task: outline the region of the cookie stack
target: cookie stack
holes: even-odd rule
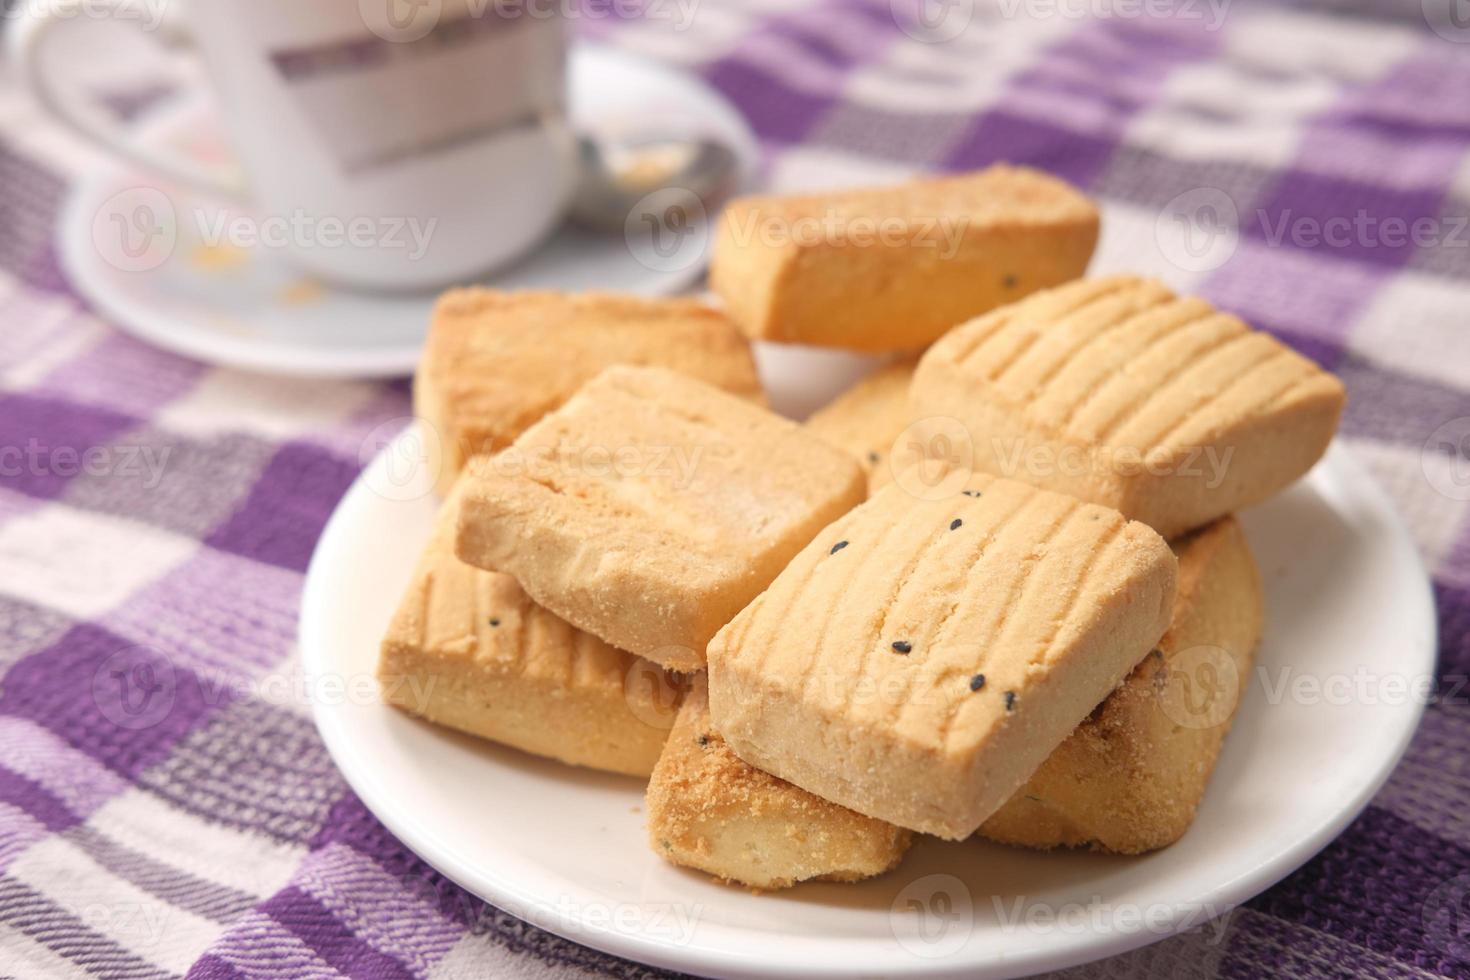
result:
[[[856,880],[896,866],[916,831],[958,841],[975,834],[1027,847],[1083,846],[1134,854],[1176,841],[1194,818],[1262,631],[1261,581],[1233,511],[1269,498],[1306,472],[1327,448],[1343,405],[1343,387],[1330,374],[1235,318],[1138,277],[1081,279],[1097,236],[1097,209],[1070,186],[1030,170],[996,168],[882,191],[737,201],[723,218],[710,279],[730,316],[691,301],[459,291],[441,300],[415,390],[421,416],[438,436],[444,505],[434,536],[383,643],[379,674],[390,702],[432,721],[569,763],[647,778],[651,845],[666,859],[760,889],[809,879]],[[747,337],[896,352],[894,361],[800,426],[765,409]],[[818,219],[827,236],[814,242],[769,230]],[[846,233],[859,227],[888,230],[873,240]]]

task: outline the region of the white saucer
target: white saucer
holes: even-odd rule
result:
[[[276,249],[210,245],[200,233],[231,206],[188,189],[163,184],[121,163],[86,175],[77,183],[62,214],[59,232],[60,259],[74,286],[118,326],[155,345],[207,362],[259,371],[309,376],[389,376],[410,374],[416,363],[435,294],[363,294],[315,282],[289,264]],[[612,133],[656,125],[660,136],[671,132],[714,136],[730,146],[742,163],[741,186],[750,186],[759,151],[748,126],[730,103],[694,76],[606,48],[579,45],[570,58],[570,101],[574,126],[581,132]],[[634,255],[620,234],[600,235],[567,226],[529,257],[483,281],[501,288],[597,289],[655,295],[687,289],[704,270],[700,261],[671,268],[650,268]],[[169,145],[217,168],[228,154],[226,141],[206,97],[194,93],[153,111],[138,129],[141,141]],[[115,249],[97,244],[122,205],[136,200],[199,218],[175,221],[177,237],[163,255],[143,263],[118,262]]]
[[[856,885],[811,883],[761,896],[667,865],[649,849],[644,826],[642,782],[561,765],[430,726],[365,699],[316,699],[314,716],[330,752],[355,791],[396,836],[449,878],[501,908],[578,942],[649,964],[701,975],[748,977],[1008,977],[1055,969],[1124,952],[1227,912],[1293,871],[1341,832],[1381,786],[1417,728],[1422,704],[1384,684],[1344,701],[1338,679],[1431,677],[1435,666],[1435,626],[1428,580],[1410,538],[1383,493],[1339,443],[1301,484],[1242,517],[1267,585],[1268,629],[1235,724],[1195,824],[1180,842],[1157,853],[1129,859],[1085,853],[1039,853],[974,842],[919,841],[896,872]],[[332,677],[335,690],[370,690],[377,645],[430,529],[435,506],[429,472],[403,473],[404,462],[421,458],[412,429],[389,444],[347,494],[327,527],[307,573],[300,638],[305,670],[314,681]],[[1299,697],[1301,676],[1329,683]]]

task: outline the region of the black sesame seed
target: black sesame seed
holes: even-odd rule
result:
[[[902,654],[907,654],[911,652],[913,646],[909,641],[901,640],[892,642],[892,649],[896,652]]]
[[[870,463],[875,464],[879,462],[880,458],[880,454],[875,451],[869,451],[867,454],[867,458]]]
[[[1004,696],[1005,700],[1005,707],[1008,712],[1014,710],[1016,699],[1016,694],[1012,691],[1007,691]]]
[[[963,490],[962,494],[969,497],[977,498],[982,495],[980,491],[976,490]]]
[[[697,744],[701,747],[707,747],[709,743],[709,736],[705,734],[700,734],[697,739]]]
[[[962,526],[963,522],[961,519],[957,518],[951,522],[950,526],[950,530],[955,530]]]
[[[829,553],[830,554],[834,554],[846,547],[850,543],[846,540],[842,540],[833,545]]]
[[[1017,284],[1018,280],[1016,276],[1007,274],[1002,281],[1004,288],[1009,289],[1014,288]]]
[[[969,687],[972,692],[981,690],[985,686],[986,680],[984,673],[977,673],[970,678]]]
[[[500,618],[491,618],[489,621],[489,625],[492,627],[498,627],[500,624]]]

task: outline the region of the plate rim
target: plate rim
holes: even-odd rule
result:
[[[1163,940],[1234,909],[1284,879],[1329,845],[1359,816],[1397,768],[1420,725],[1426,704],[1410,697],[1388,753],[1348,803],[1261,862],[1199,894],[1174,900],[1166,926],[1123,930],[1114,925],[1077,936],[1094,937],[1093,943],[1068,935],[1053,945],[979,961],[972,955],[960,963],[906,958],[874,964],[863,975],[947,978],[993,977],[997,980],[1081,965],[1120,955]],[[538,897],[492,869],[477,869],[473,875],[462,873],[447,844],[418,829],[383,796],[387,792],[352,752],[329,704],[312,703],[313,720],[339,772],[366,807],[406,847],[455,884],[504,911],[571,942],[651,966],[706,976],[839,978],[854,975],[849,960],[812,963],[779,962],[776,956],[689,944],[678,947],[655,937],[582,923],[574,930],[527,918],[518,910],[537,907]],[[1386,523],[1387,542],[1415,575],[1411,586],[1414,620],[1407,623],[1406,635],[1425,637],[1429,671],[1437,670],[1439,648],[1437,619],[1431,578],[1418,547],[1391,498],[1339,436],[1319,464],[1339,469],[1338,480],[1367,502]],[[409,437],[416,423],[410,423],[367,464],[335,507],[315,547],[304,578],[298,637],[302,669],[309,680],[321,673],[320,651],[327,650],[330,624],[319,622],[326,564],[345,532],[348,503],[369,492],[373,469],[382,466],[399,441]],[[1205,920],[1187,920],[1184,906],[1221,910]]]

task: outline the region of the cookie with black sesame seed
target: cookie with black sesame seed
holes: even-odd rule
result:
[[[764,195],[739,198],[727,204],[715,235],[709,283],[750,338],[880,352],[921,349],[959,322],[1039,290],[1083,275],[1099,236],[1099,213],[1096,205],[1075,187],[1049,174],[1022,167],[999,165],[969,173],[915,179],[895,186],[803,195]]]
[[[1191,824],[1243,694],[1263,628],[1264,608],[1261,579],[1243,531],[1234,517],[1227,517],[1172,543],[1179,560],[1179,586],[1170,628],[1154,650],[1043,763],[1024,786],[980,827],[980,835],[999,842],[1039,848],[1084,846],[1116,853],[1136,854],[1165,846],[1180,838]]]
[[[708,648],[710,700],[714,723],[741,759],[835,803],[900,826],[953,839],[968,836],[1015,792],[1042,762],[1153,647],[1168,626],[1178,562],[1156,532],[1111,510],[1014,481],[975,475],[959,491],[942,499],[917,499],[896,482],[817,535],[765,591],[716,636]]]
[[[808,428],[826,441],[850,453],[867,472],[870,494],[890,482],[893,476],[891,456],[894,443],[912,420],[908,391],[914,368],[914,361],[902,361],[881,368],[858,383],[812,415],[806,422]]]
[[[911,841],[910,832],[830,803],[739,760],[710,723],[705,678],[696,674],[647,788],[648,834],[653,851],[672,863],[701,870],[724,880],[762,889],[785,888],[803,880],[854,881],[886,872],[899,864]]]
[[[453,493],[437,518],[435,530],[383,639],[377,673],[384,701],[429,721],[570,764],[639,776],[651,773],[674,718],[683,683],[650,662],[611,647],[535,604],[509,575],[481,570],[460,562],[453,553],[457,495]]]
[[[695,379],[659,368],[619,366],[606,370],[560,408],[527,430],[504,453],[474,460],[468,470],[457,544],[457,554],[471,564],[512,574],[538,604],[613,645],[683,672],[702,669],[707,641],[767,584],[816,533],[864,498],[866,481],[857,463],[798,424]]]

